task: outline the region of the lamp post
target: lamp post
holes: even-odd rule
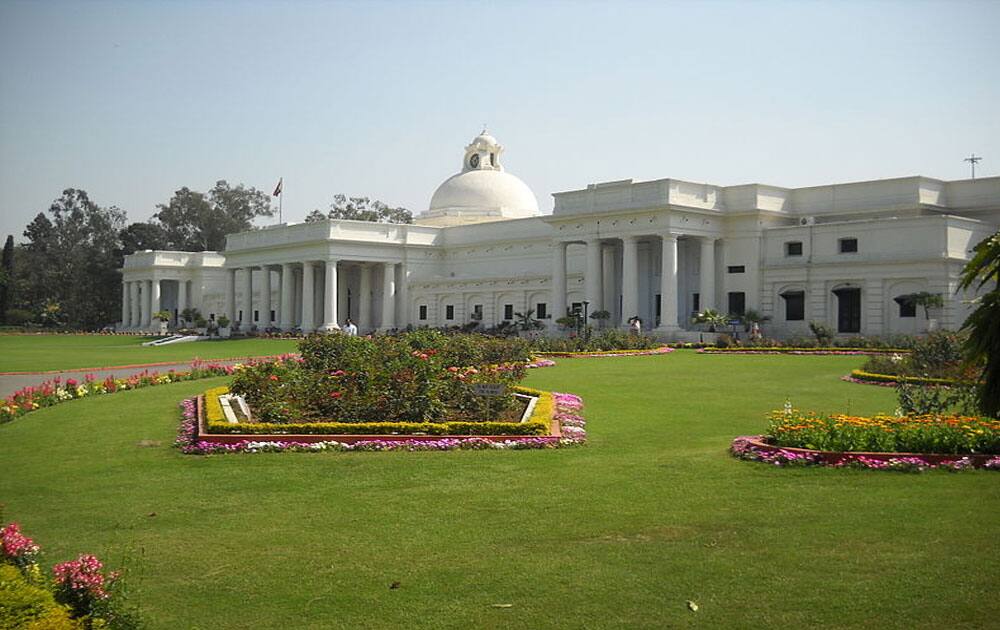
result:
[[[590,335],[590,330],[587,323],[588,321],[588,317],[589,301],[584,300],[583,303],[583,319],[584,333],[586,341],[589,341]]]

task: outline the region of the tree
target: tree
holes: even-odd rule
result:
[[[974,299],[976,307],[963,324],[962,330],[966,330],[969,334],[965,345],[966,359],[974,365],[982,364],[982,384],[978,391],[979,405],[984,414],[995,418],[1000,417],[1000,231],[978,243],[974,249],[972,258],[963,270],[959,290],[972,288],[977,293],[986,288],[985,292]]]
[[[13,235],[8,235],[0,259],[0,324],[6,323],[6,314],[10,306],[13,283],[14,243]]]
[[[382,202],[365,197],[348,197],[342,194],[336,194],[328,212],[325,216],[320,210],[314,210],[305,218],[306,222],[315,222],[330,219],[352,220],[382,223],[409,224],[413,222],[412,212],[402,207],[393,208]]]
[[[150,221],[148,222],[136,222],[129,225],[120,232],[121,248],[123,255],[127,255],[144,250],[161,250],[170,248],[170,241],[167,231],[160,223]]]
[[[153,216],[165,231],[170,248],[185,251],[223,250],[225,246],[225,235],[252,229],[252,221],[258,217],[269,217],[273,215],[270,196],[252,187],[248,188],[241,184],[233,188],[224,180],[220,180],[207,194],[191,190],[186,187],[177,190],[168,203],[157,205],[159,211]]]
[[[924,291],[907,296],[907,302],[915,306],[919,306],[923,308],[925,315],[925,319],[929,321],[929,310],[932,308],[940,308],[944,306],[944,301],[942,295],[938,293],[932,293]]]
[[[694,323],[704,324],[708,326],[708,332],[716,332],[716,328],[725,328],[728,322],[728,316],[713,309],[708,309],[695,315],[693,319]]]
[[[541,329],[545,325],[539,320],[534,318],[535,309],[530,309],[524,312],[515,312],[514,314],[517,327],[522,331],[528,331]]]
[[[18,298],[16,306],[29,309],[38,314],[49,325],[65,323],[80,327],[93,328],[116,320],[120,309],[121,282],[119,273],[121,249],[119,235],[125,224],[125,213],[116,207],[103,208],[91,201],[85,191],[69,188],[49,207],[48,214],[39,213],[23,232],[28,242],[15,250],[14,281]]]

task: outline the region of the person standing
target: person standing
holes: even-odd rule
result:
[[[641,330],[642,326],[640,317],[634,316],[628,320],[629,322],[629,329],[631,334],[637,336],[641,336]]]
[[[345,322],[345,323],[342,329],[348,336],[358,336],[358,328],[349,317]]]

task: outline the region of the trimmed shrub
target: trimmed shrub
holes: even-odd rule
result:
[[[69,608],[57,603],[52,593],[44,587],[30,582],[14,565],[0,564],[0,630],[75,630],[87,627],[84,620],[75,620],[71,618]]]

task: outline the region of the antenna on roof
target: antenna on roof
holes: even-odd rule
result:
[[[982,160],[982,156],[976,156],[973,152],[970,157],[962,159],[964,161],[970,163],[971,167],[971,171],[972,179],[975,180],[975,170],[976,164]]]

